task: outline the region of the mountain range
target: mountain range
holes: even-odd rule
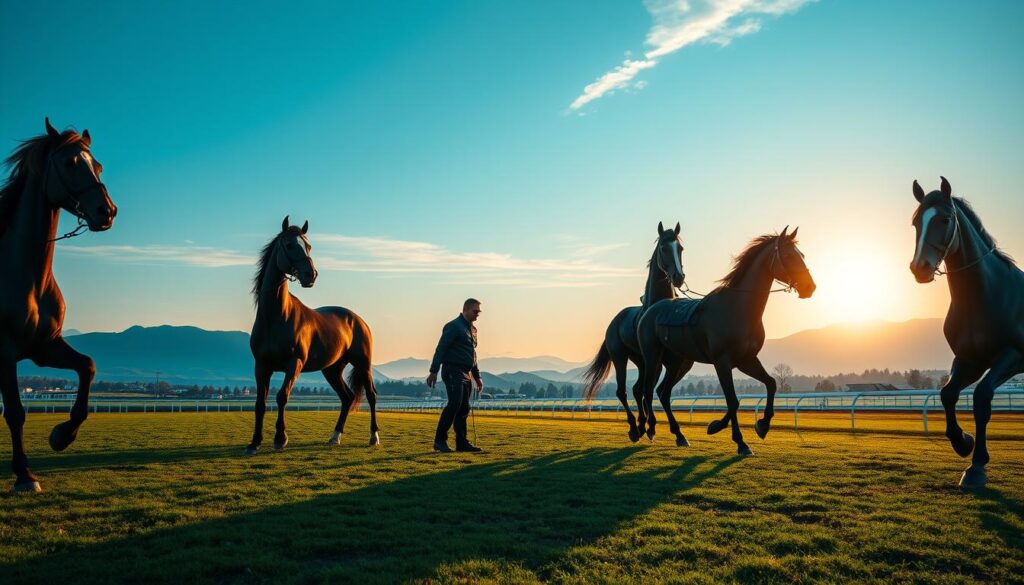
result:
[[[114,381],[153,380],[157,377],[170,383],[252,385],[252,362],[247,333],[236,331],[210,331],[195,327],[165,325],[154,327],[134,326],[117,333],[76,333],[71,340],[72,346],[96,360],[99,379]],[[917,319],[899,323],[881,322],[829,326],[767,341],[759,357],[768,369],[781,362],[787,363],[799,374],[834,374],[842,372],[859,372],[870,368],[903,370],[912,368],[946,370],[952,357],[942,333],[942,319]],[[525,381],[537,384],[577,382],[586,365],[552,356],[526,357],[494,357],[480,359],[480,365],[487,385],[503,388],[516,387]],[[429,365],[429,360],[410,357],[376,365],[374,371],[378,380],[424,379]],[[19,363],[19,375],[60,375],[56,369],[40,368],[28,360]],[[322,379],[317,372],[300,377],[300,384],[322,384]],[[711,367],[699,365],[693,369],[696,375],[712,372]]]

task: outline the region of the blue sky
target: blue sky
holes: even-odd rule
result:
[[[68,303],[66,327],[116,331],[133,324],[193,324],[208,328],[248,330],[254,313],[247,292],[256,250],[276,232],[284,215],[309,222],[320,278],[315,289],[295,291],[307,305],[346,305],[364,316],[376,333],[378,360],[429,355],[440,326],[468,295],[484,299],[482,355],[590,357],[616,310],[638,300],[658,221],[683,223],[684,264],[692,289],[705,290],[727,271],[730,258],[755,235],[800,224],[801,247],[820,286],[814,299],[773,298],[765,318],[769,337],[841,321],[942,316],[949,298],[944,283],[917,286],[907,268],[913,249],[911,180],[936,189],[940,173],[971,201],[1006,250],[1024,258],[1021,139],[1024,134],[1022,3],[735,0],[716,2],[465,2],[133,3],[3,2],[0,26],[4,97],[0,104],[0,140],[8,153],[19,140],[40,133],[45,115],[59,127],[89,128],[109,191],[121,210],[113,230],[60,244],[54,268]]]

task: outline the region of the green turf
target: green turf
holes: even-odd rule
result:
[[[709,583],[833,582],[920,583],[1024,582],[1024,440],[992,441],[988,489],[965,495],[955,485],[965,462],[954,455],[941,435],[924,436],[776,430],[762,444],[752,432],[749,413],[744,421],[755,457],[737,458],[727,432],[708,438],[698,426],[685,428],[693,446],[683,450],[671,445],[663,425],[657,442],[629,445],[621,423],[480,417],[477,422],[486,455],[437,455],[428,451],[435,418],[430,416],[387,414],[381,416],[383,447],[367,449],[367,416],[353,415],[342,447],[324,447],[335,418],[329,413],[290,413],[290,446],[280,454],[269,448],[250,459],[240,455],[251,433],[252,413],[168,414],[92,415],[68,453],[46,452],[46,434],[61,415],[31,415],[26,432],[34,467],[46,492],[28,496],[0,492],[0,583],[389,583],[410,581],[436,583]],[[4,441],[0,456],[9,460],[9,445]]]

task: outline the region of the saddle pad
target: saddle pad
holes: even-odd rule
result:
[[[657,315],[656,322],[656,326],[673,327],[683,327],[692,324],[696,315],[697,311],[701,304],[701,300],[679,299],[671,301],[670,309]]]

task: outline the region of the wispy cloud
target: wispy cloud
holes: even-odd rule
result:
[[[166,264],[170,263],[213,268],[233,266],[251,265],[255,263],[256,256],[228,250],[209,247],[189,245],[185,246],[159,245],[129,246],[104,245],[96,246],[63,245],[58,248],[59,253],[83,257],[90,257],[135,264]]]
[[[641,71],[655,67],[661,58],[694,43],[712,43],[724,46],[729,44],[733,39],[760,31],[764,16],[776,16],[794,12],[813,0],[648,0],[645,5],[655,21],[644,42],[648,48],[642,59],[625,58],[624,62],[585,87],[582,92],[570,105],[570,109],[578,110],[587,104],[609,93],[632,86],[640,90],[647,85],[643,82],[631,83]]]
[[[564,258],[523,258],[497,252],[456,252],[434,243],[377,237],[363,237],[327,234],[311,238],[314,248],[313,256],[319,270],[330,270],[377,273],[384,277],[405,274],[439,274],[451,277],[445,282],[520,286],[526,288],[595,286],[611,279],[636,276],[640,270],[613,266],[592,259],[598,251],[604,251],[620,245],[566,247]],[[61,254],[135,264],[176,264],[207,268],[256,265],[257,256],[228,249],[191,245],[91,246],[66,245],[59,248]]]

